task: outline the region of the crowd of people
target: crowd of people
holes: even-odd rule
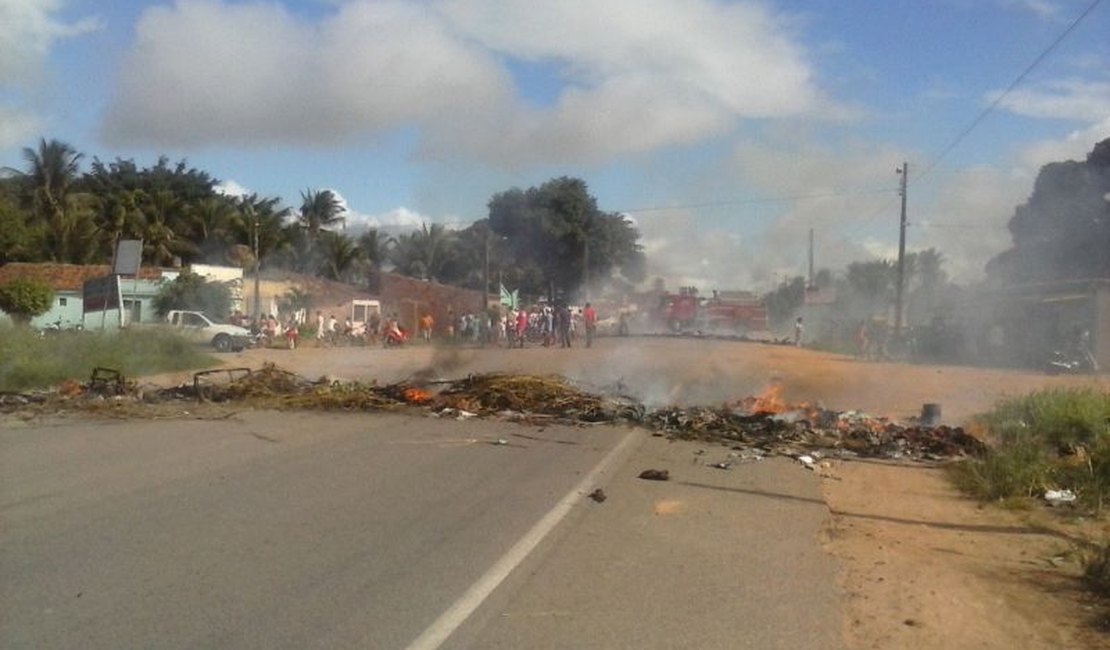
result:
[[[598,320],[595,308],[588,301],[582,308],[573,308],[563,303],[553,305],[541,304],[528,308],[462,312],[457,315],[452,308],[447,311],[445,322],[438,324],[430,312],[424,312],[417,320],[415,333],[405,331],[396,312],[385,316],[373,312],[366,323],[357,323],[346,317],[342,323],[335,315],[316,310],[314,322],[308,322],[303,309],[282,321],[270,314],[249,320],[238,311],[231,316],[232,323],[248,328],[260,348],[281,345],[295,350],[302,332],[312,335],[318,348],[340,345],[401,345],[411,341],[413,334],[422,343],[441,342],[458,345],[495,346],[510,348],[522,348],[528,345],[569,348],[581,337],[586,347],[592,347]]]
[[[510,348],[522,348],[529,344],[547,347],[571,348],[578,338],[584,336],[585,347],[592,346],[597,327],[597,311],[588,301],[583,307],[575,309],[564,303],[542,304],[527,308],[455,314],[453,310],[448,310],[446,322],[440,333],[445,341],[456,344],[493,345]],[[425,341],[430,340],[435,336],[434,323],[429,314],[420,320],[421,336]]]

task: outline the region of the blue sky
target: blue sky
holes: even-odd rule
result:
[[[938,246],[957,278],[974,281],[989,258],[1009,245],[1006,221],[1028,194],[1041,164],[1084,157],[1110,130],[1110,2],[1100,2],[1032,72],[942,158],[937,157],[1092,4],[1091,0],[759,0],[546,0],[542,3],[506,0],[203,0],[104,2],[89,0],[0,0],[0,166],[22,167],[21,149],[42,137],[66,140],[90,158],[185,159],[234,187],[276,196],[295,207],[304,188],[333,188],[348,202],[352,224],[416,226],[422,221],[463,225],[483,216],[491,194],[568,174],[585,179],[604,210],[627,212],[641,230],[654,276],[710,288],[765,288],[784,276],[804,272],[809,228],[815,229],[818,265],[837,268],[852,260],[892,256],[897,244],[897,166],[909,162],[909,249]]]

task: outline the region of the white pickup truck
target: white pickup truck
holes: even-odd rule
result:
[[[202,312],[196,311],[170,310],[166,315],[166,323],[176,331],[191,340],[201,343],[210,344],[217,352],[238,351],[250,345],[251,337],[249,330],[235,325],[217,322]]]

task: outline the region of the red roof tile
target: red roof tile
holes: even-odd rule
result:
[[[110,265],[83,265],[48,263],[10,263],[0,267],[0,286],[17,279],[36,278],[45,281],[56,291],[81,291],[85,281],[109,274]],[[142,267],[139,272],[139,279],[157,279],[162,277],[162,269],[154,267]]]

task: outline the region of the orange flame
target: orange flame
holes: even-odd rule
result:
[[[431,401],[432,397],[431,393],[415,387],[410,387],[402,390],[402,397],[404,401],[410,404],[425,404]]]
[[[742,401],[742,406],[752,414],[775,414],[785,412],[789,408],[782,398],[782,391],[783,389],[781,384],[772,384],[760,394],[755,396],[749,397]]]

